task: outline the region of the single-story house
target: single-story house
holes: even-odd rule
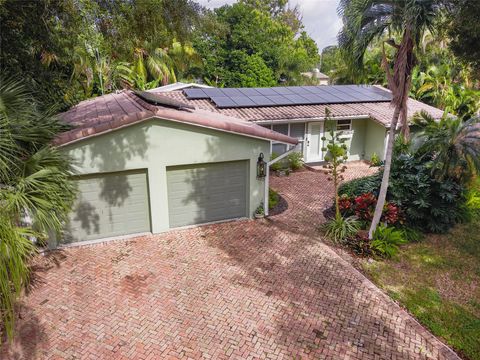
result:
[[[140,95],[130,91],[123,91],[84,101],[61,115],[62,120],[72,125],[73,129],[60,135],[55,141],[74,161],[79,192],[78,197],[63,239],[62,243],[82,242],[124,235],[150,232],[157,233],[173,228],[228,219],[251,217],[264,198],[264,179],[257,179],[257,160],[262,153],[268,158],[272,141],[295,147],[298,140],[244,120],[196,108],[152,93]]]
[[[315,85],[329,85],[329,76],[320,72],[321,71],[317,68],[316,67],[313,71],[301,73],[301,75],[313,80]]]
[[[394,110],[390,103],[392,94],[384,87],[357,85],[330,85],[326,86],[300,86],[271,88],[219,89],[185,89],[181,91],[173,91],[162,93],[166,96],[189,104],[199,108],[245,120],[298,139],[299,143],[296,147],[303,155],[306,164],[324,161],[322,138],[327,130],[325,124],[325,109],[329,109],[338,130],[342,130],[347,141],[349,160],[370,160],[373,154],[377,154],[380,159],[384,158],[388,133]],[[410,116],[422,110],[426,111],[436,118],[443,117],[443,111],[413,99],[408,99],[408,112]],[[272,142],[272,153],[281,154],[293,146],[282,143]]]
[[[274,152],[280,154],[292,150],[301,152],[306,163],[322,162],[324,158],[322,138],[325,134],[325,109],[329,108],[336,130],[343,130],[347,138],[349,160],[370,159],[374,153],[383,158],[389,124],[393,111],[390,105],[390,94],[386,89],[369,86],[322,86],[222,89],[185,85],[179,89],[161,88],[154,91],[138,93],[127,91],[106,95],[82,102],[65,113],[60,117],[74,128],[58,136],[56,142],[75,162],[79,194],[62,242],[66,243],[94,241],[111,237],[151,232],[156,233],[179,227],[238,218],[251,217],[268,192],[268,179],[257,178],[257,161],[262,153],[267,162]],[[435,117],[442,117],[441,111],[414,100],[408,100],[410,114],[420,110],[426,110]]]

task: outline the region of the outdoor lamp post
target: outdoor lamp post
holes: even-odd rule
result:
[[[262,179],[266,177],[266,163],[264,160],[264,154],[262,153],[260,153],[257,162],[257,177],[258,179]]]

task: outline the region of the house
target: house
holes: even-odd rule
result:
[[[301,75],[313,80],[316,86],[317,85],[328,85],[329,83],[329,76],[322,73],[320,71],[317,67],[313,71],[301,73]]]
[[[269,158],[271,141],[295,147],[299,140],[244,120],[193,107],[154,93],[123,91],[118,93],[106,95],[82,102],[59,116],[73,127],[70,131],[63,133],[55,140],[56,144],[74,160],[79,194],[62,243],[87,242],[124,235],[150,232],[157,233],[173,228],[228,219],[251,217],[256,207],[264,200],[265,179],[257,179],[257,160],[262,153]]]
[[[347,138],[349,160],[370,159],[374,153],[383,158],[388,129],[393,112],[390,102],[392,96],[386,89],[370,86],[345,85],[341,86],[323,86],[256,88],[214,88],[187,86],[180,89],[162,88],[153,91],[137,93],[127,91],[106,95],[82,102],[60,117],[74,128],[56,138],[56,143],[75,161],[79,194],[62,243],[90,242],[111,237],[152,232],[159,233],[173,228],[252,216],[257,206],[263,202],[268,194],[268,179],[257,178],[257,162],[262,153],[268,162],[273,152],[280,154],[290,151],[300,151],[308,164],[324,161],[323,143],[322,139],[326,133],[325,109],[329,108],[336,130],[342,130]],[[442,111],[411,99],[408,103],[410,114],[424,109],[437,118],[443,115]]]
[[[176,82],[174,83],[165,85],[149,90],[151,92],[167,92],[171,91],[188,89],[193,88],[212,88],[212,86],[209,86],[204,84],[194,83],[190,83]]]
[[[164,93],[165,96],[184,102],[199,108],[245,120],[299,140],[295,148],[303,154],[304,161],[309,165],[324,161],[323,143],[322,139],[326,133],[325,110],[329,109],[336,129],[342,131],[347,140],[348,160],[370,160],[374,153],[384,159],[388,132],[394,110],[391,104],[391,94],[387,89],[376,86],[354,85],[330,85],[328,86],[294,86],[290,87],[221,89],[189,89]],[[435,118],[442,118],[443,111],[413,99],[408,99],[408,111],[410,115],[423,110],[428,112]],[[293,147],[289,144],[272,141],[271,151],[280,155]]]

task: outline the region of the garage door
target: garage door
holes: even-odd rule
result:
[[[70,216],[70,220],[64,242],[76,242],[129,234],[146,232],[150,231],[150,220],[147,179],[146,172],[122,173],[106,174],[99,176],[79,178],[78,183],[79,194],[73,211]]]
[[[248,161],[237,161],[235,162],[226,162],[174,167],[167,167],[167,174],[169,218],[171,228],[228,219],[243,217],[247,216],[247,193]]]

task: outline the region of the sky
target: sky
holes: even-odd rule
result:
[[[290,0],[290,4],[292,7],[298,4],[299,5],[306,31],[316,42],[320,50],[327,46],[336,44],[337,42],[336,37],[342,25],[342,21],[338,16],[336,11],[339,1],[340,0]],[[210,8],[214,8],[235,2],[234,0],[196,0],[203,5]]]

